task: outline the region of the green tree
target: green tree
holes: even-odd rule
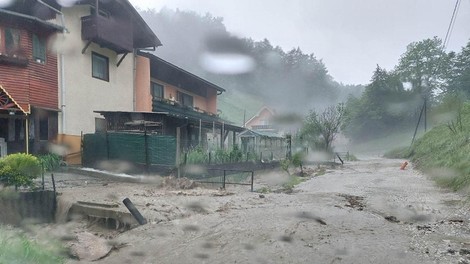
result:
[[[368,138],[376,136],[377,137],[386,131],[402,128],[410,119],[413,115],[415,106],[412,101],[411,92],[405,90],[399,76],[394,72],[389,72],[377,65],[377,67],[373,74],[370,84],[366,86],[365,90],[360,98],[350,97],[346,103],[347,113],[345,120],[345,134],[351,138],[359,141]]]
[[[319,113],[312,110],[310,112],[307,116],[305,120],[303,128],[301,133],[303,138],[309,142],[316,147],[321,146],[326,150],[329,151],[331,150],[331,146],[336,136],[340,131],[342,123],[344,119],[345,113],[345,105],[341,103],[335,106],[330,106],[326,108],[323,112]]]
[[[447,93],[451,93],[460,95],[462,94],[468,98],[470,95],[470,40],[466,46],[462,48],[461,52],[454,57],[452,61],[452,66],[451,79],[449,85],[447,89]]]
[[[418,95],[432,99],[434,92],[439,92],[443,90],[449,77],[448,75],[450,63],[450,58],[447,53],[443,50],[442,40],[436,37],[430,39],[426,39],[418,42],[414,42],[408,45],[406,52],[402,55],[396,68],[396,72],[399,74],[403,81],[411,83],[413,92]]]

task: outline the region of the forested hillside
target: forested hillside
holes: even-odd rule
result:
[[[362,87],[352,86],[345,86],[335,81],[333,77],[329,75],[326,65],[313,54],[305,54],[299,47],[286,51],[267,40],[257,41],[250,39],[239,39],[249,56],[253,58],[256,64],[253,70],[247,73],[235,75],[214,74],[206,71],[201,67],[200,61],[201,55],[205,52],[207,39],[213,36],[233,37],[226,29],[221,18],[207,14],[203,16],[193,12],[165,9],[159,11],[151,10],[141,11],[142,16],[162,41],[163,46],[156,49],[155,54],[193,73],[202,76],[228,90],[219,98],[221,115],[239,124],[245,109],[248,119],[259,109],[258,105],[266,104],[280,112],[295,112],[303,115],[310,109],[314,108],[319,109],[346,99],[348,94],[352,93],[359,94]],[[249,96],[251,100],[238,100]]]

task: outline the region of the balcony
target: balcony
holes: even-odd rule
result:
[[[29,63],[28,58],[15,55],[12,55],[4,54],[0,52],[0,64],[10,65],[15,66],[22,67],[26,67]]]
[[[133,52],[133,30],[131,21],[121,20],[118,18],[111,17],[109,18],[98,15],[92,15],[90,16],[81,17],[82,23],[82,38],[83,40],[95,42],[103,47],[109,48],[119,54]]]
[[[221,120],[217,115],[210,113],[204,111],[200,109],[181,105],[177,102],[166,99],[161,99],[153,98],[152,112],[168,112],[170,115],[184,118],[188,118],[196,120],[200,119],[207,122],[220,122]]]

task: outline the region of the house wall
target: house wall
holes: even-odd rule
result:
[[[152,97],[150,89],[150,61],[148,58],[141,56],[136,56],[136,111],[151,112],[152,110]]]
[[[204,111],[216,114],[217,112],[216,107],[216,103],[217,97],[215,89],[213,93],[208,90],[209,97],[207,98],[197,95],[186,90],[181,89],[167,83],[161,81],[157,79],[152,78],[152,81],[164,85],[164,99],[170,99],[170,97],[174,97],[177,101],[177,92],[179,91],[186,94],[193,96],[193,102],[194,106]]]
[[[117,64],[122,55],[118,55],[113,51],[92,43],[82,55],[82,50],[87,43],[81,37],[81,17],[90,15],[90,7],[85,5],[62,8],[65,19],[65,26],[70,32],[58,35],[55,47],[60,57],[58,65],[59,75],[59,97],[62,111],[59,115],[59,134],[61,142],[69,147],[68,153],[80,153],[80,135],[95,132],[95,118],[103,118],[98,114],[93,111],[107,110],[118,111],[134,111],[134,54],[128,54],[118,68]],[[109,81],[105,81],[92,77],[92,51],[109,58]],[[73,164],[80,163],[80,156],[76,157],[68,161]]]
[[[211,112],[209,113],[217,114],[217,91],[213,89],[208,89],[208,96],[206,102],[206,111]]]
[[[57,56],[54,49],[51,48],[52,44],[55,39],[54,32],[45,32],[35,29],[30,29],[30,27],[19,20],[0,24],[0,33],[3,34],[5,28],[13,28],[19,30],[20,37],[19,50],[13,54],[8,54],[10,57],[14,55],[21,59],[25,59],[29,62],[24,66],[0,63],[0,87],[10,95],[15,102],[27,116],[23,117],[19,112],[14,116],[7,115],[2,117],[0,121],[2,124],[2,137],[6,139],[8,153],[25,152],[30,152],[35,153],[47,151],[47,147],[48,143],[56,139],[57,133],[57,112],[44,110],[45,109],[58,109],[58,89]],[[46,40],[46,58],[44,63],[36,62],[33,58],[33,33]],[[25,119],[28,119],[29,129],[29,149],[26,148],[26,126]],[[47,137],[41,139],[40,134],[40,131],[47,130]],[[40,121],[47,121],[45,128],[40,126],[45,124]]]
[[[259,115],[250,120],[246,123],[246,127],[251,129],[253,126],[262,125],[269,125],[272,117],[272,115],[270,111],[266,109],[263,109],[259,114]],[[265,121],[268,123],[263,123],[263,121]]]
[[[46,53],[46,62],[43,64],[33,60],[32,32],[22,28],[21,26],[10,24],[0,24],[0,28],[10,27],[15,28],[20,30],[20,49],[18,56],[27,58],[30,62],[26,67],[22,67],[14,65],[10,65],[0,64],[0,84],[20,106],[25,112],[29,113],[30,109],[29,105],[40,107],[57,109],[58,105],[58,100],[57,91],[58,87],[57,66],[57,56],[53,50],[48,49]],[[49,36],[45,36],[48,44],[54,40]],[[33,32],[39,35],[41,32]]]
[[[133,73],[134,60],[133,55],[129,54],[123,61],[119,67],[116,65],[122,55],[118,55],[110,49],[102,48],[93,42],[82,55],[82,50],[87,43],[81,39],[81,17],[86,16],[90,14],[90,7],[82,5],[62,9],[65,17],[65,25],[70,33],[59,35],[57,43],[57,51],[64,56],[59,65],[59,72],[63,71],[60,82],[63,83],[65,92],[60,91],[60,97],[63,97],[63,111],[66,117],[58,130],[63,134],[72,135],[80,135],[81,132],[86,133],[91,133],[95,131],[95,119],[101,115],[92,112],[102,110],[125,111],[133,111],[134,85],[134,71]],[[109,81],[105,81],[92,77],[92,51],[109,58]]]

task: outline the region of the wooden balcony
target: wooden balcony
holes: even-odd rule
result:
[[[119,54],[133,52],[133,30],[131,21],[121,20],[111,17],[109,18],[98,15],[93,15],[89,16],[81,17],[82,23],[82,38],[83,40],[95,42],[103,47],[109,48]]]
[[[203,111],[199,109],[182,105],[177,102],[174,102],[167,99],[162,99],[154,98],[152,106],[153,108],[153,112],[168,112],[172,116],[176,116],[190,118],[196,120],[200,119],[207,122],[223,122],[217,115]]]

